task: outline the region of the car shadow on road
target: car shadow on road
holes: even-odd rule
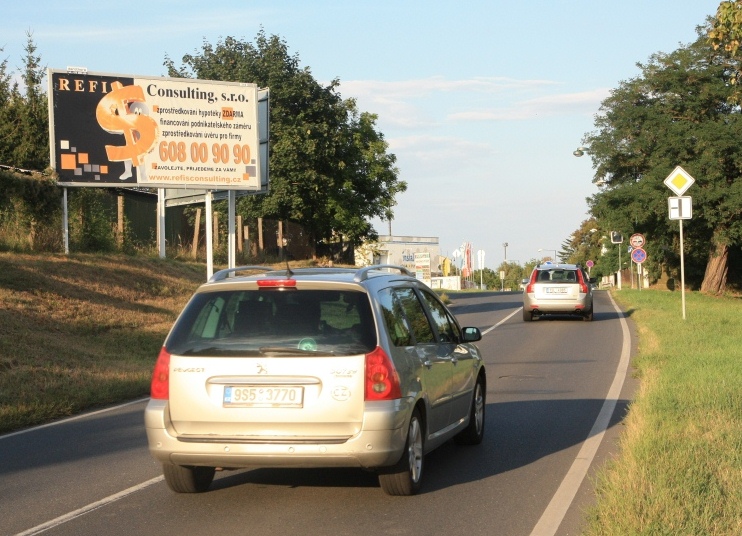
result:
[[[486,422],[487,431],[482,445],[475,447],[463,447],[450,442],[430,454],[426,459],[427,480],[424,491],[429,492],[483,479],[525,467],[541,459],[582,444],[589,436],[594,423],[605,402],[601,399],[551,400],[545,399],[488,404]],[[625,416],[630,400],[618,400],[608,427],[619,425]]]
[[[561,321],[568,322],[572,321],[579,322],[584,322],[589,325],[591,322],[585,322],[582,316],[573,314],[548,314],[543,316],[537,315],[532,322],[538,322]],[[622,316],[628,318],[634,313],[635,309],[631,309],[622,312],[620,316],[615,310],[597,310],[594,312],[592,322],[615,320]]]
[[[460,446],[451,440],[426,456],[424,479],[421,494],[429,493],[467,483],[478,481],[527,466],[545,457],[579,445],[588,438],[594,422],[604,403],[602,399],[560,400],[543,400],[524,401],[486,404],[486,437],[480,446]],[[376,472],[351,468],[300,469],[294,468],[263,468],[224,474],[215,480],[211,487],[212,492],[245,485],[293,488],[379,488]],[[618,400],[609,426],[617,425],[624,416],[630,401]]]

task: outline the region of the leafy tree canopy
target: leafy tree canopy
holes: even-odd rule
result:
[[[647,64],[639,64],[641,75],[620,84],[602,104],[596,123],[598,130],[586,136],[595,169],[595,182],[605,187],[589,200],[592,215],[599,221],[604,234],[611,230],[620,231],[627,237],[637,231],[647,236],[648,266],[657,276],[660,264],[675,270],[679,265],[678,221],[669,220],[667,198],[674,195],[662,182],[676,166],[680,165],[697,180],[687,195],[693,197],[693,219],[684,222],[686,271],[692,280],[702,281],[701,290],[717,293],[725,289],[729,248],[742,245],[742,182],[739,177],[742,170],[742,117],[740,109],[728,99],[733,92],[727,63],[699,31],[699,39],[669,54],[659,53],[652,56]]]
[[[712,19],[710,28],[708,30],[708,41],[715,50],[720,50],[727,53],[729,58],[740,60],[740,45],[742,41],[742,0],[722,1],[717,10],[716,16]],[[730,82],[737,83],[739,74],[737,72],[737,76]]]
[[[316,81],[307,67],[301,68],[298,55],[290,55],[285,41],[276,35],[268,36],[261,30],[252,44],[229,37],[215,45],[204,43],[200,52],[183,56],[183,66],[178,67],[167,57],[165,63],[171,76],[253,83],[270,89],[270,194],[241,198],[239,209],[245,216],[287,219],[300,223],[315,242],[340,234],[356,244],[365,238],[375,239],[377,234],[368,220],[374,217],[389,219],[392,215],[396,195],[406,190],[406,183],[398,178],[395,155],[387,152],[388,144],[376,127],[377,115],[358,112],[354,99],[341,99],[337,78],[324,87]]]

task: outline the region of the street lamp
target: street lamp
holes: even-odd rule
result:
[[[572,154],[576,157],[581,157],[586,153],[588,152],[589,148],[585,146],[580,146]]]
[[[546,249],[540,248],[539,247],[538,252],[553,252],[554,254],[553,258],[554,262],[558,262],[557,259],[557,251],[554,249]]]
[[[585,154],[589,152],[590,147],[584,146],[580,146],[572,153],[576,157],[581,157]],[[605,180],[601,179],[596,179],[598,180],[593,179],[593,183],[600,188],[606,186]]]
[[[506,242],[505,242],[502,244],[504,248],[504,259],[507,259],[507,248],[509,244]]]

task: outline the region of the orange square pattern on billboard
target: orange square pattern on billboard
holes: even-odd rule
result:
[[[76,169],[77,166],[75,154],[61,154],[61,169],[71,170]]]

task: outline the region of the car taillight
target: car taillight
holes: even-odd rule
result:
[[[390,358],[379,346],[373,351],[365,356],[365,400],[373,401],[380,400],[391,400],[401,398],[401,391],[399,379],[397,372]]]
[[[164,347],[163,347],[160,352],[153,371],[151,383],[151,398],[167,400],[169,397],[169,375],[170,355]]]
[[[532,293],[533,291],[533,285],[536,281],[537,275],[538,277],[538,272],[534,270],[534,271],[531,276],[531,278],[526,288],[526,293]]]
[[[581,293],[587,294],[589,289],[584,279],[582,272],[578,270],[577,275],[578,273],[578,278],[581,289]]]

